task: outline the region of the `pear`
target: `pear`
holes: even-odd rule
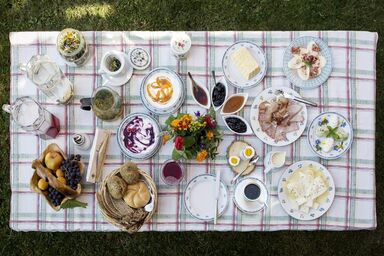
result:
[[[63,162],[63,158],[62,156],[59,152],[51,151],[47,153],[44,159],[45,166],[49,169],[50,169],[54,171],[60,168],[61,164],[62,160]]]

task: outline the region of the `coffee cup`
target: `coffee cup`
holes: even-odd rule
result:
[[[112,50],[114,51],[109,51],[105,53],[101,60],[99,73],[102,74],[106,75],[105,78],[111,77],[116,78],[123,76],[126,72],[127,70],[127,66],[125,57],[123,52],[116,51]]]
[[[251,202],[258,202],[261,204],[265,204],[265,199],[262,194],[262,190],[258,183],[256,182],[249,182],[244,188],[243,195],[245,200]]]

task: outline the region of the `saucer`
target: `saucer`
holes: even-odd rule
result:
[[[128,55],[124,53],[124,56],[126,60],[127,69],[124,74],[122,74],[116,77],[105,75],[107,74],[103,74],[101,75],[103,79],[104,80],[103,85],[110,86],[121,86],[125,84],[129,81],[132,76],[133,72],[133,68],[129,63],[129,59]]]
[[[250,178],[245,178],[239,181],[236,185],[234,189],[233,196],[233,200],[238,209],[243,212],[249,214],[253,214],[257,213],[266,207],[268,200],[269,194],[268,196],[268,191],[264,183],[258,179],[256,178],[248,177]],[[261,191],[260,197],[264,198],[265,203],[263,204],[262,204],[257,201],[248,201],[244,198],[244,194],[243,194],[245,186],[246,186],[251,183],[255,184],[260,187]]]

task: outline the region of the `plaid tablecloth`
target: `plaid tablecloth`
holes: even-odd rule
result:
[[[32,174],[31,163],[49,143],[56,142],[68,153],[80,153],[87,165],[89,153],[76,150],[70,139],[72,134],[76,132],[93,135],[96,127],[110,128],[114,133],[111,138],[104,171],[104,176],[127,160],[121,154],[116,141],[116,130],[120,120],[110,123],[97,120],[93,113],[79,110],[79,98],[90,96],[94,88],[103,84],[98,72],[101,58],[106,51],[113,50],[128,51],[131,47],[138,46],[147,49],[152,58],[151,66],[143,71],[135,71],[129,83],[116,89],[125,99],[124,115],[134,112],[147,112],[141,103],[139,95],[139,85],[144,76],[153,68],[162,66],[176,70],[184,80],[188,70],[205,83],[212,83],[211,70],[215,70],[218,75],[222,75],[221,61],[225,49],[235,41],[243,39],[250,40],[261,46],[268,58],[268,69],[266,77],[260,85],[246,91],[251,95],[245,108],[240,114],[249,120],[249,110],[255,96],[265,88],[277,86],[292,86],[284,76],[282,66],[283,52],[292,39],[304,35],[320,37],[330,46],[333,59],[333,71],[328,81],[321,87],[309,90],[297,90],[305,97],[321,103],[319,108],[308,108],[309,121],[322,111],[336,111],[347,117],[351,121],[354,131],[354,141],[350,150],[338,160],[327,161],[319,159],[309,149],[306,139],[306,131],[295,143],[279,149],[287,152],[286,166],[300,160],[320,161],[332,173],[336,186],[336,194],[334,202],[329,211],[321,218],[313,221],[298,221],[289,217],[280,206],[277,196],[277,184],[283,169],[263,175],[263,161],[259,161],[256,170],[252,175],[265,181],[270,193],[269,208],[256,215],[243,214],[235,206],[232,200],[233,188],[228,184],[234,174],[229,169],[225,155],[226,148],[235,139],[245,140],[255,146],[257,151],[262,157],[275,148],[264,144],[255,136],[236,136],[225,130],[220,120],[225,136],[220,146],[217,160],[200,163],[193,161],[187,163],[186,178],[180,186],[170,187],[163,184],[159,176],[160,163],[170,158],[172,146],[169,142],[152,159],[139,162],[139,166],[150,173],[158,187],[159,208],[151,221],[142,227],[141,231],[232,230],[236,231],[309,230],[341,230],[372,229],[376,228],[375,149],[375,125],[376,49],[378,33],[345,31],[324,31],[320,32],[190,32],[193,44],[188,60],[178,62],[171,56],[169,48],[171,32],[83,32],[90,47],[90,58],[85,66],[79,68],[67,67],[57,53],[55,43],[57,32],[19,32],[10,34],[11,48],[11,71],[10,102],[21,96],[29,95],[35,98],[61,119],[61,134],[54,140],[44,141],[19,129],[11,122],[10,131],[10,161],[11,165],[10,174],[12,194],[10,220],[10,227],[15,230],[64,231],[112,231],[117,229],[104,220],[95,201],[96,184],[84,184],[84,191],[79,199],[88,203],[87,209],[76,208],[54,212],[40,195],[30,192],[29,183]],[[216,226],[195,219],[188,214],[184,206],[183,191],[188,181],[201,173],[214,173],[217,168],[221,168],[223,179],[230,191],[229,205]],[[17,68],[18,63],[27,62],[34,54],[47,54],[56,61],[74,84],[75,101],[65,106],[51,104]],[[181,110],[187,112],[202,110],[193,101],[188,88],[188,97]],[[238,91],[230,87],[230,93]],[[160,122],[164,121],[167,117],[161,117]]]

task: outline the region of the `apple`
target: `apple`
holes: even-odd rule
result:
[[[47,153],[44,159],[45,164],[48,169],[55,170],[59,169],[63,160],[63,158],[60,153],[53,151],[51,151]]]

